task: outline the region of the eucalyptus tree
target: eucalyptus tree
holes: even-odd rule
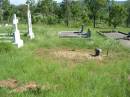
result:
[[[123,6],[114,4],[111,9],[110,12],[110,16],[109,20],[110,18],[109,22],[110,20],[110,24],[112,24],[115,29],[118,25],[122,24],[126,16],[126,12],[124,7]]]
[[[26,0],[26,4],[30,4],[28,5],[33,6],[36,4],[35,0]]]
[[[33,17],[36,19],[34,20],[39,22],[40,20],[40,23],[50,24],[54,24],[58,22],[58,19],[57,19],[60,15],[60,7],[56,1],[52,0],[39,0],[36,5],[35,12],[34,10],[35,15]]]
[[[81,12],[82,12],[81,8],[80,3],[79,1],[72,1],[70,7],[73,19],[76,20],[80,17],[81,17]]]
[[[127,18],[126,20],[127,28],[130,24],[130,0],[127,0],[127,1],[125,5],[127,12]]]
[[[4,0],[0,0],[0,22],[2,22],[3,18],[3,14],[2,5],[2,1]]]
[[[53,9],[53,0],[42,0],[40,1],[39,2],[39,6],[38,4],[39,7],[40,12],[41,11],[44,16],[52,15],[54,10]]]
[[[108,1],[104,0],[84,0],[84,1],[86,4],[91,13],[91,14],[93,21],[93,25],[95,29],[96,25],[96,21],[98,13],[100,10],[101,9],[105,7],[106,6],[106,2]]]
[[[3,20],[7,22],[9,22],[10,18],[11,20],[12,12],[13,12],[12,9],[11,5],[9,0],[3,0],[2,2],[2,6],[3,16]]]
[[[71,7],[70,9],[71,0],[63,0],[61,6],[63,17],[66,25],[69,26],[71,15]]]

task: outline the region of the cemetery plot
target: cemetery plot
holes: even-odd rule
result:
[[[13,21],[13,25],[14,31],[12,35],[7,33],[0,33],[0,42],[5,42],[3,43],[8,42],[12,42],[13,44],[13,41],[15,45],[16,44],[18,48],[19,48],[23,47],[24,43],[20,36],[21,35],[23,34],[21,33],[20,32],[18,28],[18,24],[19,22],[16,16],[16,14],[14,14]],[[30,39],[34,39],[34,37],[35,37],[33,32],[32,29],[32,25],[31,12],[29,7],[29,3],[28,6],[27,14],[28,18],[28,37],[29,35]],[[10,25],[6,24],[5,27],[9,26]]]
[[[122,45],[126,47],[130,47],[130,41],[129,40],[125,40],[121,39],[122,40],[119,40]]]
[[[81,37],[81,34],[75,31],[65,31],[63,32],[59,32],[59,36],[62,37]]]
[[[109,38],[116,39],[122,39],[128,36],[124,33],[118,32],[102,32],[103,35]]]
[[[128,38],[128,34],[121,32],[113,32],[109,31],[111,32],[101,32],[100,34],[109,38],[119,40],[119,41],[122,45],[126,47],[130,47],[130,40]]]
[[[58,59],[62,60],[60,59],[71,61],[76,60],[77,61],[92,60],[102,60],[103,58],[103,56],[102,55],[96,56],[94,55],[92,51],[81,50],[77,50],[63,49],[48,49],[50,50],[46,49],[44,49],[40,48],[36,50],[35,53],[37,55],[42,58],[50,56],[52,56],[50,57],[56,59],[54,58]]]
[[[89,28],[88,31],[89,32],[84,32],[84,24],[83,26],[82,24],[81,29],[80,31],[65,31],[59,32],[59,37],[66,38],[64,37],[68,37],[73,38],[71,37],[76,38],[74,37],[81,38],[79,37],[83,38],[87,38],[91,37],[91,32]]]
[[[80,38],[87,38],[91,37],[91,31],[90,33],[88,32],[84,32],[80,33],[82,32],[72,31],[62,31],[64,32],[59,32],[59,37],[64,38],[68,37],[69,39],[69,37],[72,38],[77,38],[75,37]]]

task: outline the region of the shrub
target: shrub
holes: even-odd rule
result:
[[[57,24],[58,22],[58,17],[56,16],[48,16],[47,20],[48,18],[48,24]]]

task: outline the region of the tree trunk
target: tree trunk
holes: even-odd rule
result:
[[[69,26],[70,14],[70,7],[69,9],[70,5],[69,7],[69,2],[70,1],[66,0],[66,7],[65,16],[66,20],[65,21],[67,26]]]
[[[126,26],[129,27],[129,22],[127,18]]]
[[[108,21],[108,26],[110,27],[111,26],[110,19],[110,13],[111,7],[109,5],[108,14],[109,14]]]
[[[96,15],[94,15],[93,18],[93,26],[95,29],[96,25]]]
[[[69,26],[69,18],[67,18],[66,23],[67,26]]]

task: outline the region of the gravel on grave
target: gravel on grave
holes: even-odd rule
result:
[[[62,37],[81,37],[80,33],[77,31],[65,31],[63,32],[59,32],[59,36]]]
[[[119,39],[120,42],[123,46],[128,47],[130,48],[130,40],[125,40],[124,38],[128,36],[126,35],[121,33],[115,32],[112,33],[112,32],[108,33],[103,33],[106,37],[114,39]]]
[[[116,39],[120,39],[126,37],[126,35],[121,33],[115,32],[112,33],[112,32],[108,33],[105,33],[103,34],[109,38]]]

